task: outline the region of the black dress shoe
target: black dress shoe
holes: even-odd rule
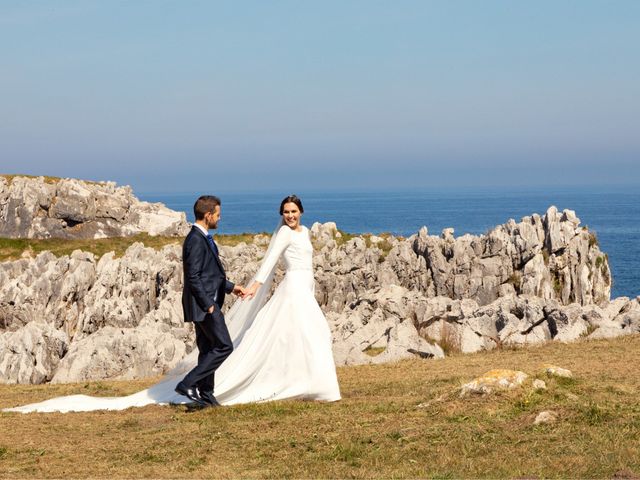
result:
[[[202,391],[198,390],[198,393],[200,397],[203,401],[207,402],[208,406],[214,407],[218,407],[222,405],[217,401],[217,400],[211,391]]]
[[[200,397],[196,388],[189,388],[185,386],[181,381],[176,387],[175,390],[178,394],[185,396],[197,405],[203,407],[208,406],[208,403]]]

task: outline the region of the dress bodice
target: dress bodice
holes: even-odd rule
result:
[[[278,230],[272,247],[268,252],[255,278],[259,282],[263,283],[275,266],[281,255],[284,259],[286,271],[301,270],[312,270],[312,266],[313,248],[309,236],[309,230],[303,225],[300,231],[295,231],[285,225]]]
[[[291,233],[291,239],[289,245],[284,249],[283,256],[286,270],[308,270],[312,269],[312,262],[313,250],[306,227],[302,227],[301,231],[294,231],[290,229]]]

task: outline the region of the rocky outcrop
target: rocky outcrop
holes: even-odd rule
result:
[[[565,304],[573,303],[588,304],[610,300],[611,277],[606,256],[599,249],[595,235],[584,228],[579,227],[580,221],[572,210],[559,211],[551,206],[543,217],[536,215],[525,217],[518,223],[512,220],[495,228],[483,236],[464,235],[454,239],[451,229],[445,230],[440,237],[428,236],[426,228],[421,230],[414,242],[414,250],[426,260],[427,268],[431,271],[436,295],[457,299],[472,298],[482,305],[490,303],[498,298],[512,294],[537,296],[543,299],[556,299]]]
[[[112,182],[93,183],[72,179],[51,179],[16,176],[12,177],[0,176],[0,237],[19,238],[48,238],[81,239],[129,236],[144,232],[153,235],[185,235],[189,228],[184,213],[175,212],[158,203],[141,202],[134,196],[130,187],[118,187]]]
[[[65,333],[46,323],[34,321],[29,323],[16,331],[10,331],[0,335],[0,351],[2,355],[0,359],[0,370],[3,382],[14,383],[30,383],[37,384],[46,382],[51,380],[61,360],[68,348],[68,339]]]
[[[76,381],[95,378],[135,378],[159,374],[175,365],[192,347],[193,337],[190,325],[183,323],[180,299],[182,269],[179,245],[171,245],[157,251],[135,242],[120,259],[110,253],[97,260],[92,254],[79,251],[59,258],[46,251],[33,259],[24,259],[0,264],[0,353],[0,376],[5,382],[38,383],[45,381]],[[40,330],[42,338],[36,342]],[[48,353],[40,355],[40,349]]]
[[[408,291],[400,286],[391,286],[371,291],[341,313],[329,312],[327,316],[333,333],[334,343],[334,357],[338,364],[382,363],[416,355],[423,358],[443,358],[445,353],[435,341],[429,341],[420,335],[418,318],[422,318],[422,314],[427,307],[426,299],[418,293]]]
[[[509,346],[616,336],[640,332],[640,299],[619,298],[609,302],[610,274],[606,255],[600,252],[596,240],[571,211],[559,212],[552,206],[543,217],[535,215],[499,226],[484,235],[454,237],[451,228],[439,236],[429,236],[426,228],[409,238],[365,235],[355,237],[339,232],[335,224],[315,224],[311,229],[315,253],[316,299],[325,313],[334,337],[334,355],[337,365],[386,362],[408,357],[439,358],[452,351],[473,352]],[[5,382],[19,383],[62,382],[104,378],[136,378],[159,374],[175,366],[194,347],[192,326],[183,323],[180,299],[182,284],[181,250],[178,241],[157,251],[135,242],[120,259],[111,252],[97,259],[92,253],[77,251],[59,258],[49,253],[0,264],[0,378]],[[220,247],[231,279],[245,284],[256,271],[270,238],[257,234],[251,243]]]
[[[611,277],[607,256],[599,250],[597,239],[593,233],[579,226],[580,222],[573,211],[566,210],[561,214],[552,206],[543,217],[536,215],[525,217],[518,223],[513,220],[496,227],[485,235],[465,235],[455,238],[452,229],[445,229],[440,236],[429,235],[426,226],[408,239],[392,237],[359,236],[346,241],[336,235],[335,224],[315,228],[317,252],[315,260],[321,287],[319,300],[333,310],[339,310],[357,300],[362,293],[379,286],[393,284],[417,291],[430,298],[440,296],[455,299],[472,299],[480,305],[486,305],[501,297],[516,295],[536,296],[546,300],[556,300],[565,305],[572,303],[588,304],[606,302],[610,299]]]

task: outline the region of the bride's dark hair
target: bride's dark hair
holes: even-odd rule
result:
[[[295,195],[289,195],[282,200],[279,211],[280,215],[283,215],[284,207],[285,203],[292,203],[296,204],[302,214],[304,211],[304,209],[301,201],[299,197]]]

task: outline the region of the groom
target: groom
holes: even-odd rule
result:
[[[218,248],[208,230],[216,229],[220,218],[221,206],[220,198],[213,196],[202,196],[195,202],[194,209],[195,222],[183,245],[183,257],[184,283],[182,301],[185,322],[194,322],[197,347],[199,351],[198,363],[175,388],[176,392],[188,398],[197,405],[204,407],[219,405],[213,394],[215,371],[233,351],[233,345],[221,309],[224,301],[225,293],[233,293],[242,297],[245,293],[244,288],[235,285],[227,279],[219,255]]]

